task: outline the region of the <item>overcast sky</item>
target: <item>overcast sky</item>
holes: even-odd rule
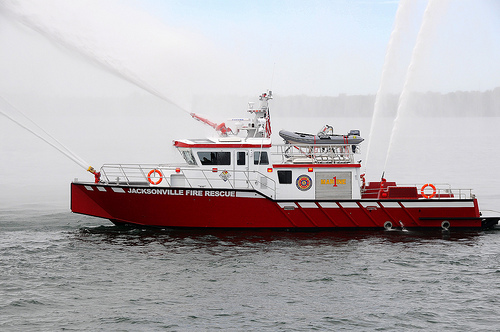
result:
[[[384,59],[393,29],[404,32],[396,46],[403,68],[394,63],[392,70],[399,86],[404,79],[417,34],[422,24],[423,14],[428,2],[423,0],[410,0],[411,10],[398,25],[394,24],[399,1],[376,0],[370,1],[336,1],[328,0],[306,1],[276,1],[186,0],[66,1],[60,0],[24,1],[2,0],[0,7],[0,72],[2,76],[0,87],[2,93],[19,92],[73,94],[127,94],[132,89],[90,69],[88,61],[100,62],[99,68],[113,67],[114,75],[129,74],[166,96],[182,99],[193,93],[223,93],[246,95],[270,88],[282,95],[306,94],[310,95],[375,94],[379,87]],[[432,10],[431,24],[419,70],[419,89],[441,91],[490,89],[498,85],[500,45],[500,2],[495,0],[439,0]]]

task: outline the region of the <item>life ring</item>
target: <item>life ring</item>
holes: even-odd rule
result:
[[[435,186],[432,184],[428,183],[428,184],[423,185],[421,189],[421,194],[424,198],[428,199],[433,198],[436,194],[437,191]],[[433,189],[433,193],[430,195],[425,194],[424,190],[428,187],[429,186]]]
[[[157,185],[162,181],[163,177],[162,173],[157,169],[152,169],[148,174],[147,178],[150,183],[154,185]],[[153,181],[151,178],[151,176],[153,173],[157,173],[159,177],[160,178],[156,181]]]

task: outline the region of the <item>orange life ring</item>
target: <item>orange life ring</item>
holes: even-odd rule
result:
[[[421,194],[424,198],[428,199],[433,198],[436,194],[437,191],[435,186],[432,184],[428,183],[428,184],[423,185],[421,189]],[[430,195],[425,194],[424,189],[429,186],[433,189],[433,193]]]
[[[157,185],[162,181],[163,177],[162,173],[157,169],[152,169],[148,174],[147,178],[150,183],[154,185]],[[157,181],[153,181],[151,178],[151,176],[153,173],[157,173],[159,176],[159,180]]]

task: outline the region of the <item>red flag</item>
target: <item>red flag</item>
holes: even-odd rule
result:
[[[266,124],[265,128],[267,135],[267,137],[270,137],[272,132],[271,129],[270,117],[270,113],[268,109],[266,116]]]

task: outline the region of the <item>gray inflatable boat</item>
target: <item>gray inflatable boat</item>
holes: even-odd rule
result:
[[[295,144],[321,145],[344,144],[349,144],[356,145],[361,143],[364,139],[360,135],[360,130],[350,130],[347,135],[333,134],[333,130],[330,126],[326,126],[328,130],[324,130],[315,135],[311,134],[282,130],[278,133],[285,141],[286,143]]]

